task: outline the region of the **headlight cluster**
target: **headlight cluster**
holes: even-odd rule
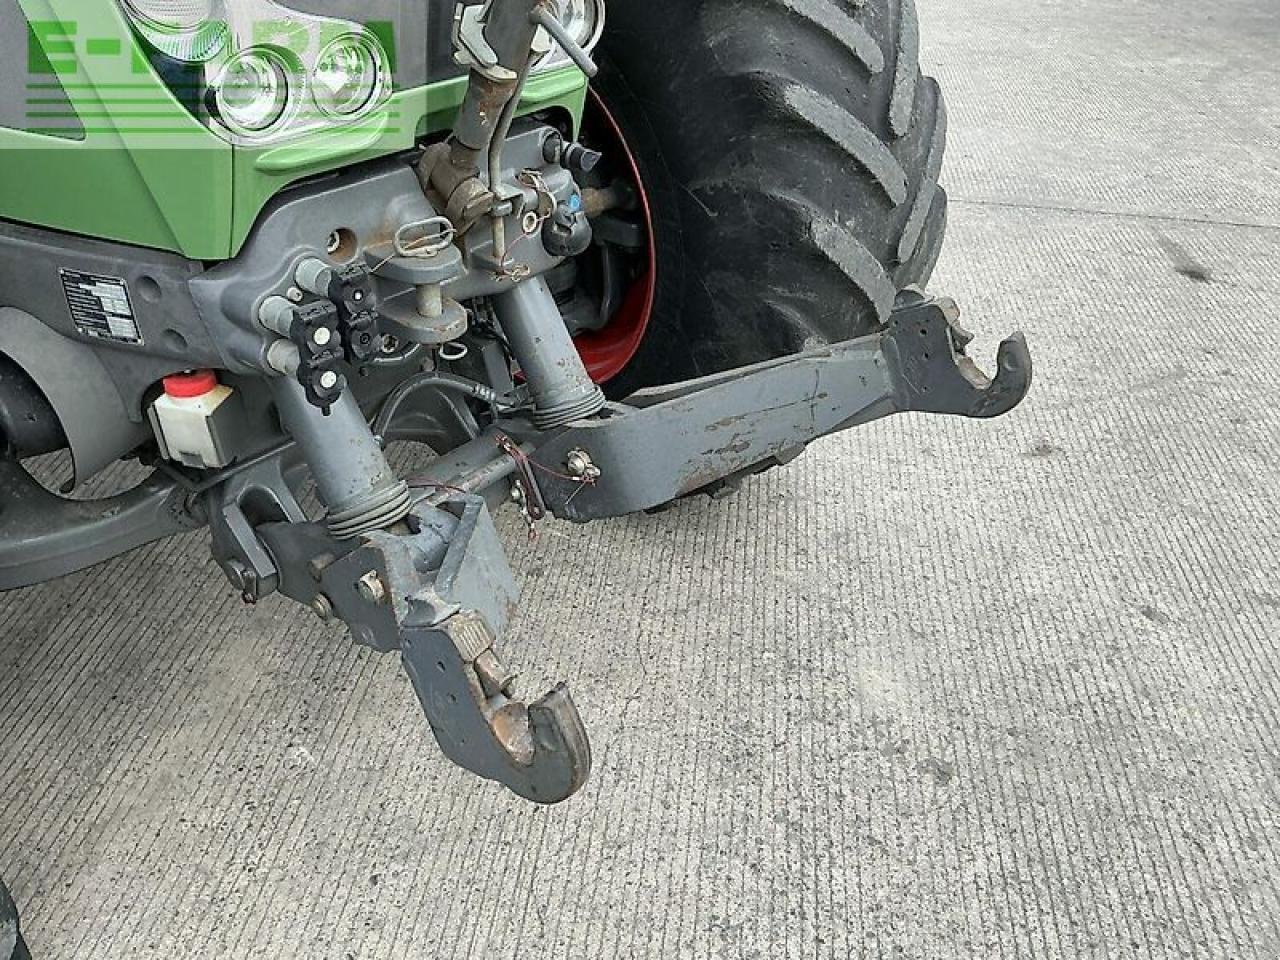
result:
[[[263,144],[362,119],[388,99],[392,89],[390,60],[377,35],[349,20],[300,12],[274,0],[118,0],[136,31],[164,58],[192,68],[202,79],[195,107],[211,128],[236,143]],[[597,44],[605,26],[604,0],[554,0],[558,15],[572,36],[589,51]],[[561,68],[571,61],[542,29],[535,40],[535,74]],[[427,0],[415,0],[428,16]]]
[[[218,130],[233,140],[260,143],[283,139],[316,128],[357,120],[385,101],[392,90],[388,56],[376,37],[357,23],[290,10],[271,0],[121,0],[136,30],[164,57],[202,67],[205,79],[204,107]]]
[[[367,35],[352,34],[332,40],[321,52],[312,75],[312,96],[319,109],[328,116],[346,118],[357,115],[380,98],[387,79],[382,50],[375,39]]]

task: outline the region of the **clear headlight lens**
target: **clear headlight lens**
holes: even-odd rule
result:
[[[605,25],[605,9],[604,0],[555,0],[559,18],[570,34],[590,53],[600,41]],[[542,54],[535,67],[535,72],[543,72],[564,66],[572,61],[547,34],[545,30],[539,30],[535,45],[535,54]]]
[[[324,115],[346,118],[357,114],[371,103],[379,99],[387,80],[388,72],[380,45],[368,35],[352,34],[334,40],[321,53],[312,72],[311,85],[312,98]]]
[[[280,55],[269,48],[249,48],[232,57],[212,85],[212,110],[218,120],[232,132],[248,136],[265,132],[277,124],[284,116],[290,105],[289,67]]]
[[[214,0],[125,0],[126,6],[140,18],[154,26],[175,31],[185,31],[194,30],[214,17]]]
[[[141,34],[160,51],[171,58],[185,62],[203,62],[211,59],[222,51],[228,39],[228,27],[220,18],[221,8],[215,0],[124,0],[125,9]]]

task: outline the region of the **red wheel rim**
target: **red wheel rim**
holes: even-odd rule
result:
[[[638,196],[647,238],[647,262],[643,273],[633,282],[617,312],[602,330],[582,333],[575,338],[576,345],[590,375],[595,382],[604,383],[617,376],[636,355],[646,333],[654,305],[656,290],[656,250],[650,201],[636,158],[618,123],[598,94],[592,88],[589,92],[590,102],[613,136],[615,143],[607,145],[625,157]]]

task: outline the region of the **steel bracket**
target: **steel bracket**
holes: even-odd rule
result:
[[[526,704],[515,696],[513,677],[505,668],[495,646],[516,605],[518,590],[484,499],[464,494],[436,506],[419,503],[404,523],[406,529],[368,534],[358,549],[333,541],[320,524],[266,524],[257,530],[281,571],[280,590],[297,600],[327,610],[347,623],[356,641],[383,653],[398,650],[437,742],[447,757],[463,768],[501,783],[523,798],[547,804],[567,799],[585,783],[591,766],[590,746],[582,720],[565,686],[559,685],[535,702]]]

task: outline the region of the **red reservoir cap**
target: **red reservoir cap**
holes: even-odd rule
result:
[[[173,375],[163,378],[162,383],[166,394],[171,397],[178,398],[194,398],[202,396],[216,389],[220,385],[215,372],[211,370],[198,370]]]

